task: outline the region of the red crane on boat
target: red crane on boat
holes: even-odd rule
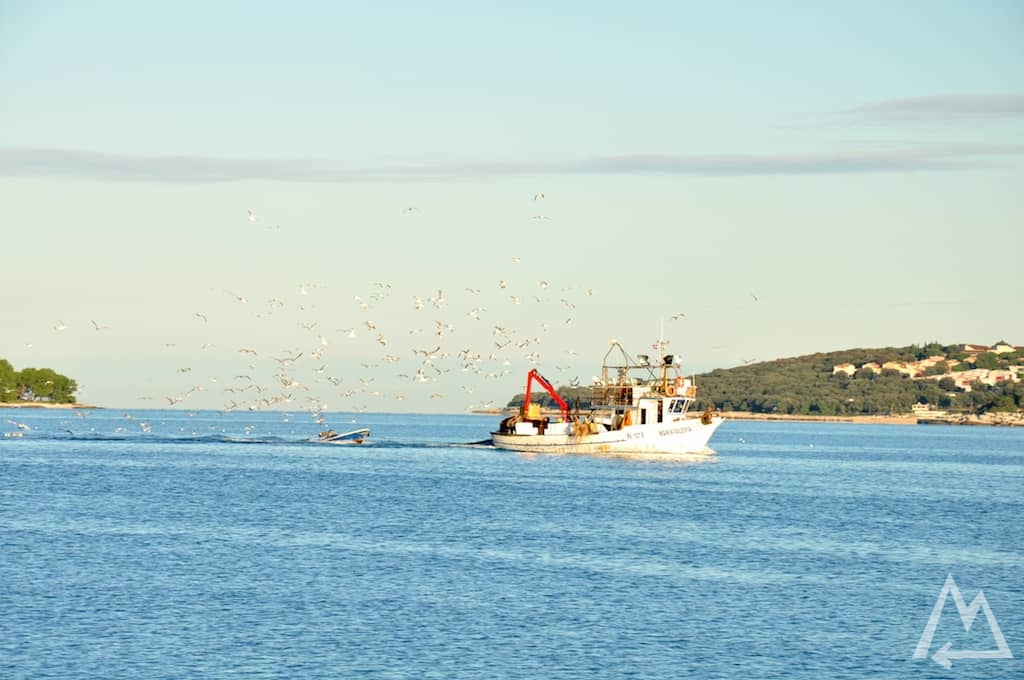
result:
[[[550,382],[539,373],[535,368],[528,373],[525,394],[525,398],[522,412],[524,416],[528,414],[531,401],[532,384],[535,379],[560,406],[562,420],[568,420],[569,416],[569,406],[560,396]]]

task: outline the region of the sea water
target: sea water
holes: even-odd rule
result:
[[[336,414],[328,424],[336,430],[371,427],[371,438],[359,447],[308,443],[320,427],[307,414],[167,411],[48,411],[0,409],[0,521],[0,678],[549,678],[802,677],[807,678],[1024,677],[1024,429],[727,421],[711,440],[716,456],[659,457],[524,455],[480,446],[498,419],[475,416]],[[969,632],[949,590],[923,659],[913,657],[950,574],[965,603],[979,605]],[[949,652],[999,652],[996,628],[1015,658],[953,658],[949,671],[931,659],[949,641]],[[982,590],[988,611],[973,599]]]

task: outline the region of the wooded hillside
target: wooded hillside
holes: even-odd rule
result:
[[[720,411],[813,415],[880,415],[910,413],[913,404],[928,404],[937,409],[974,413],[1024,410],[1024,383],[1008,380],[994,385],[972,382],[969,391],[956,385],[955,374],[975,367],[997,370],[1024,365],[1024,350],[999,354],[965,352],[962,345],[943,346],[931,342],[923,346],[892,347],[869,349],[859,348],[756,363],[697,375],[698,397],[693,408],[703,409],[709,406]],[[888,362],[910,362],[940,355],[949,360],[925,371],[926,376],[914,378],[897,370],[865,368],[865,364],[874,363],[880,366]],[[589,408],[590,387],[558,387],[559,392],[573,407]],[[543,390],[533,398],[547,408],[556,408],[554,401]],[[834,371],[835,366],[850,363],[859,368],[851,375]],[[509,402],[508,407],[521,407],[525,394],[519,394]]]

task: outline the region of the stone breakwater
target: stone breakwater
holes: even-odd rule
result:
[[[910,415],[870,415],[836,416],[790,414],[776,414],[727,411],[718,414],[727,419],[740,420],[778,421],[828,422],[845,423],[892,424],[916,424],[917,420],[916,416]]]
[[[1024,426],[1024,412],[999,412],[978,415],[970,414],[954,414],[928,415],[919,417],[915,420],[919,424],[971,425],[1006,426]]]
[[[722,412],[722,416],[728,419],[741,420],[783,421],[832,422],[878,424],[942,424],[1004,426],[1024,426],[1024,412],[1005,412],[976,415],[972,414],[937,414],[919,415],[915,414],[876,416],[872,415],[850,416],[825,416],[753,413],[749,412]]]

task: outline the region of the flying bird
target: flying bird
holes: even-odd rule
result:
[[[248,209],[247,213],[247,217],[248,221],[253,222],[257,221],[257,218],[254,210],[252,209]]]

